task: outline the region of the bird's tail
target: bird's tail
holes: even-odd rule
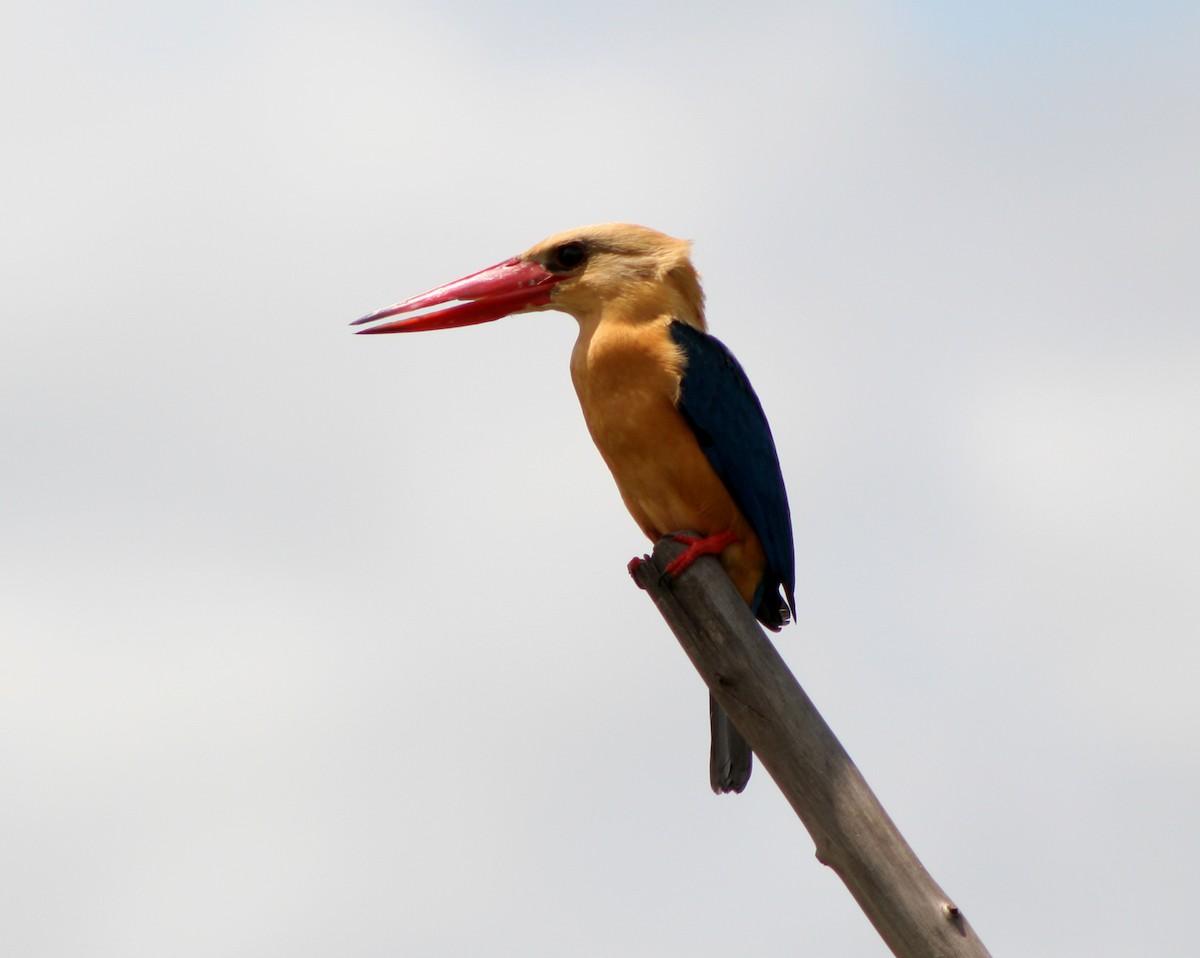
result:
[[[727,714],[710,694],[711,749],[710,754],[710,784],[715,793],[741,792],[749,781],[752,765],[752,752],[748,744],[735,727]]]

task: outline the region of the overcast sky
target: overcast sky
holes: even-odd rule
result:
[[[363,313],[516,253],[551,232],[596,221],[631,220],[694,240],[713,329],[743,361],[773,424],[795,515],[799,618],[776,642],[909,841],[997,957],[1193,956],[1200,842],[1200,316],[1200,17],[1193,3],[1010,3],[962,11],[943,3],[398,3],[11,3],[0,9],[0,273],[0,848],[0,951],[13,956],[662,956],[887,954],[762,769],[741,797],[708,792],[706,691],[624,563],[647,548],[585,432],[566,369],[575,323],[555,312],[415,337],[353,337],[345,324]]]

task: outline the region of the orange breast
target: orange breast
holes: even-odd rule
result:
[[[630,323],[608,320],[582,332],[572,355],[572,377],[590,433],[615,480],[627,509],[651,541],[671,532],[691,529],[706,537],[731,528],[740,540],[725,550],[720,559],[745,600],[749,603],[765,569],[765,556],[759,540],[708,461],[676,405],[684,358],[669,336],[666,321]]]

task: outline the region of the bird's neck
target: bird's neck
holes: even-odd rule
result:
[[[581,338],[590,337],[599,329],[658,325],[675,320],[687,323],[702,331],[706,329],[703,313],[702,298],[697,298],[668,282],[629,284],[617,293],[612,293],[593,299],[585,305],[571,310],[580,327]]]
[[[631,315],[612,309],[589,321],[587,317],[580,319],[580,331],[571,356],[572,378],[587,419],[594,405],[612,402],[624,402],[633,392],[653,394],[674,401],[682,374],[683,358],[667,329],[675,317],[669,312],[661,311],[656,315]]]

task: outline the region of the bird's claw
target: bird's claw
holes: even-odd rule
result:
[[[649,556],[637,557],[636,556],[629,561],[627,567],[627,571],[635,583],[640,588],[644,590],[645,586],[640,581],[638,577],[638,571],[641,565],[648,560]]]
[[[737,534],[731,530],[726,530],[707,537],[697,537],[679,533],[672,536],[674,540],[687,546],[684,552],[668,563],[664,572],[664,578],[669,577],[674,578],[679,576],[697,559],[705,555],[717,556],[729,546],[740,540]]]

